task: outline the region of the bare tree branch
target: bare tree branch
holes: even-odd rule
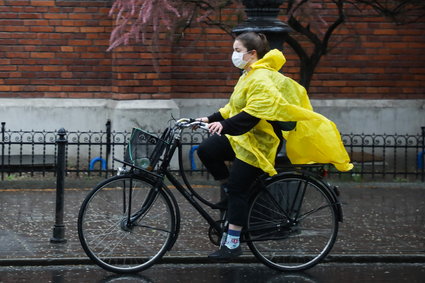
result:
[[[384,16],[388,18],[392,21],[400,25],[405,24],[413,23],[423,21],[425,18],[425,1],[421,0],[345,0],[349,3],[355,6],[360,10],[362,10],[362,5],[364,9],[365,8],[369,7],[374,9],[377,14]]]

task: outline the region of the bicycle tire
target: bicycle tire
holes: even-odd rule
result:
[[[176,222],[175,209],[172,202],[164,189],[154,190],[154,181],[147,178],[123,175],[110,178],[96,186],[87,196],[81,206],[78,217],[78,235],[82,246],[87,255],[98,265],[106,270],[117,273],[130,273],[139,272],[148,268],[161,259],[173,243],[176,237]],[[131,227],[126,226],[129,208],[132,216],[143,207],[145,208],[144,212]],[[148,195],[155,196],[148,206],[146,200]],[[148,192],[157,192],[152,195]]]
[[[264,188],[255,195],[250,205],[247,227],[248,246],[256,257],[264,264],[274,269],[282,271],[296,271],[305,270],[312,267],[321,261],[331,250],[335,242],[338,231],[338,219],[334,201],[324,184],[308,176],[296,173],[289,174],[285,173],[272,178],[266,183]]]

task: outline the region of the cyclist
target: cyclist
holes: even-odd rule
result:
[[[246,222],[248,211],[249,186],[264,172],[273,175],[277,173],[274,167],[275,158],[281,147],[283,138],[287,139],[286,150],[290,161],[296,164],[317,162],[322,163],[333,163],[338,170],[347,171],[352,168],[338,131],[333,123],[321,115],[312,111],[312,108],[304,88],[293,80],[278,72],[286,61],[284,55],[276,49],[271,50],[265,35],[260,33],[248,32],[237,36],[233,44],[232,61],[235,67],[243,69],[243,73],[239,79],[227,104],[217,112],[207,117],[197,118],[203,122],[207,123],[211,136],[202,142],[197,151],[200,159],[215,179],[220,181],[223,189],[228,195],[226,202],[217,204],[227,208],[228,231],[223,235],[221,248],[208,256],[214,259],[229,259],[241,255],[240,238],[241,231]],[[230,170],[225,166],[225,161],[233,161]],[[283,133],[282,130],[291,130]]]

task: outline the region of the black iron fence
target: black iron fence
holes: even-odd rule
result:
[[[417,181],[425,181],[424,157],[425,153],[425,127],[422,127],[422,132],[415,134],[392,135],[362,134],[342,134],[343,141],[355,167],[352,171],[343,173],[335,171],[329,165],[329,173],[330,177],[356,181],[364,180]],[[39,175],[55,174],[58,146],[58,131],[39,131],[7,130],[4,121],[1,125],[0,144],[0,168],[1,180],[25,174],[30,176]],[[67,131],[65,137],[67,142],[65,156],[66,174],[107,176],[115,174],[115,169],[120,165],[114,158],[123,160],[125,148],[131,133],[127,131],[111,131],[111,124],[108,120],[104,131],[73,132]],[[185,157],[185,169],[191,172],[199,171],[204,173],[205,171],[194,153],[200,142],[207,136],[203,133],[187,131],[183,136],[183,145]]]
[[[379,135],[375,134],[342,134],[342,139],[347,150],[355,167],[350,173],[350,177],[355,180],[360,179],[407,181],[419,180],[423,182],[425,179],[424,157],[425,153],[425,127],[421,127],[421,132],[416,134],[383,134]]]
[[[59,131],[40,131],[6,130],[6,123],[2,122],[0,137],[0,174],[1,180],[23,175],[34,176],[45,176],[51,174],[56,174]],[[65,137],[66,141],[65,164],[66,173],[78,176],[109,176],[116,173],[116,168],[122,165],[114,159],[124,160],[125,149],[132,131],[111,131],[111,121],[107,121],[104,131],[89,131],[85,132],[79,131],[66,131]],[[197,147],[207,134],[199,132],[188,132],[182,134],[184,152],[187,157],[184,163],[187,171],[195,171],[206,172],[194,153]],[[177,158],[172,164],[177,169]]]

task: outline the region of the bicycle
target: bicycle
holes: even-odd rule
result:
[[[145,270],[160,260],[164,254],[172,248],[179,234],[180,226],[180,213],[179,206],[174,195],[164,182],[166,178],[202,216],[210,225],[209,238],[215,245],[219,245],[221,235],[226,230],[225,211],[221,212],[222,218],[216,220],[200,205],[203,204],[214,209],[221,209],[194,191],[187,178],[183,169],[181,133],[184,129],[196,127],[207,130],[206,124],[192,119],[180,119],[171,126],[166,128],[160,137],[155,136],[140,129],[134,129],[127,147],[124,160],[116,160],[124,165],[118,169],[118,174],[98,184],[86,197],[81,206],[78,217],[78,229],[79,239],[85,252],[96,264],[105,269],[117,273],[130,273]],[[258,179],[252,187],[247,223],[242,232],[241,242],[245,242],[259,261],[274,269],[282,271],[295,271],[308,269],[320,262],[331,250],[337,237],[338,223],[342,221],[342,210],[337,189],[324,182],[320,176],[311,172],[310,167],[297,165],[290,170],[271,177],[264,175]],[[170,170],[170,160],[178,150],[179,172],[184,184],[180,183]]]

